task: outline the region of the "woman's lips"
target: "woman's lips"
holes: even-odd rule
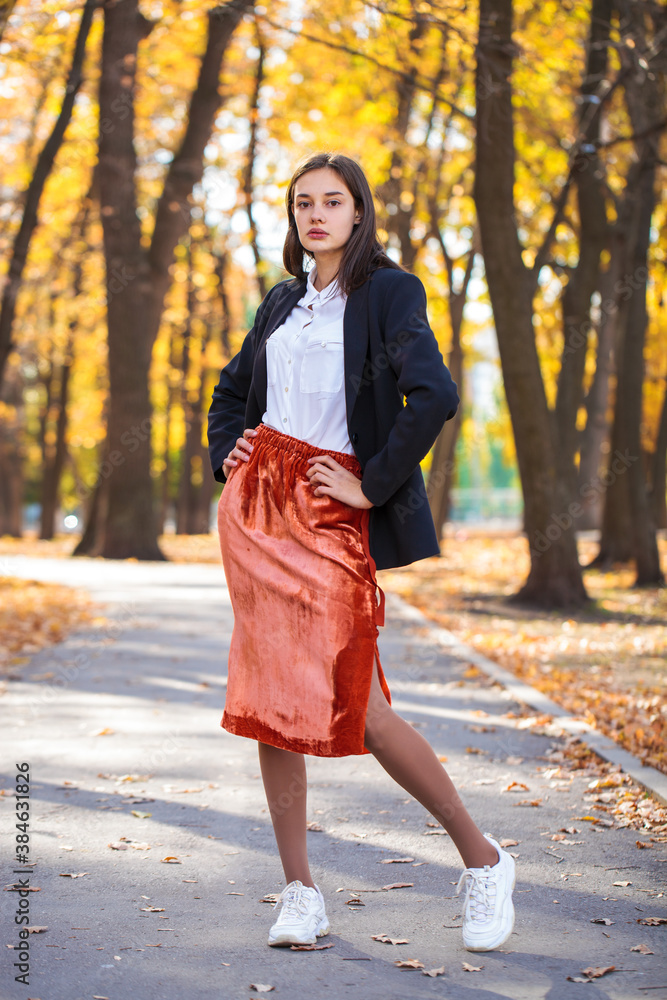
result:
[[[321,239],[329,235],[325,231],[319,230],[312,230],[308,232],[308,236],[313,239]]]

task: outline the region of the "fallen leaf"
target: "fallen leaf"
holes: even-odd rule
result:
[[[141,911],[150,912],[165,912],[165,907],[145,906],[140,908]]]
[[[648,945],[642,943],[632,947],[630,949],[631,952],[638,952],[642,954],[654,954],[654,952],[650,949]]]
[[[365,906],[365,903],[358,897],[352,897],[346,901],[346,904],[352,906]]]
[[[536,807],[541,806],[542,802],[541,798],[532,800],[526,799],[520,800],[514,803],[515,806],[531,806]]]
[[[448,757],[445,755],[439,755],[437,759],[441,762],[448,762]]]
[[[639,923],[648,926],[655,926],[667,924],[667,917],[649,917],[645,918],[640,918],[636,921]]]
[[[306,945],[291,945],[290,950],[306,950],[310,951],[317,950],[323,950],[328,949],[334,947],[334,944],[335,943]]]
[[[90,733],[89,735],[96,736],[103,736],[115,734],[115,730],[109,727],[102,728],[104,729],[96,731]]]
[[[424,967],[423,963],[416,959],[410,959],[408,960],[397,960],[393,963],[397,968],[418,969],[423,969]]]
[[[415,883],[395,883],[382,886],[382,890],[389,890],[401,888],[406,887],[413,887]]]
[[[308,821],[306,825],[307,825],[307,830],[314,832],[323,832],[323,827],[315,821]]]
[[[414,858],[410,857],[404,857],[400,858],[390,858],[381,860],[379,863],[387,864],[392,863],[410,863],[414,862]]]
[[[632,881],[615,881],[617,882],[613,882],[613,886],[618,887],[627,887],[632,885]]]
[[[274,990],[276,988],[272,985],[264,984],[250,984],[250,988],[258,992],[266,993]]]
[[[590,979],[601,977],[615,970],[616,966],[614,964],[606,967],[588,967],[582,970],[581,969],[582,975],[586,976]]]
[[[42,933],[48,930],[48,926],[42,926],[32,925],[25,928],[29,933]]]
[[[89,873],[87,872],[80,873],[59,873],[60,877],[64,877],[77,878],[83,877]]]
[[[165,858],[161,859],[161,863],[181,864],[181,861],[177,857],[173,856],[166,856]]]
[[[469,746],[465,748],[465,752],[469,754],[478,754],[480,755],[488,752],[478,747],[471,747]]]
[[[426,970],[422,970],[422,974],[432,977],[436,977],[445,974],[445,967],[443,966],[437,969]]]
[[[599,918],[591,918],[590,923],[601,924],[608,926],[614,923],[611,919],[598,917]]]
[[[376,941],[383,943],[388,943],[394,945],[405,944],[410,943],[408,939],[404,939],[392,938],[384,934],[378,934],[376,935],[371,935],[371,938]]]
[[[525,783],[516,781],[512,781],[507,787],[501,791],[509,792],[513,790],[523,790],[528,791],[529,787]]]
[[[498,842],[502,848],[506,848],[512,846],[517,846],[521,843],[513,839],[505,838]]]
[[[636,840],[636,845],[638,849],[642,849],[653,848],[653,844],[649,842],[645,842],[638,840]]]
[[[129,844],[121,842],[108,842],[108,847],[114,850],[120,851],[124,851],[129,849]]]
[[[462,967],[463,971],[470,972],[475,972],[483,970],[483,966],[478,967],[470,964],[466,962],[462,962]]]

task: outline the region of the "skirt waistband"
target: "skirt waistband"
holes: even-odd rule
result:
[[[255,429],[258,433],[256,438],[251,439],[251,443],[263,444],[265,443],[294,456],[298,456],[304,460],[317,455],[327,454],[332,456],[340,465],[355,473],[361,472],[361,465],[356,456],[348,453],[319,447],[301,439],[292,436],[261,422]]]

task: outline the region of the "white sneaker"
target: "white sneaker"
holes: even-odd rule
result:
[[[489,834],[484,834],[486,840],[498,850],[499,862],[493,866],[486,865],[482,868],[466,868],[460,877],[456,891],[458,895],[465,879],[466,883],[466,894],[463,912],[463,943],[468,951],[490,951],[504,943],[511,934],[514,923],[514,909],[511,895],[515,884],[515,861]]]
[[[272,946],[281,946],[295,944],[314,944],[317,938],[329,934],[330,926],[326,914],[323,896],[318,887],[307,887],[299,880],[295,880],[287,885],[274,905],[274,909],[282,901],[282,908],[279,916],[269,931],[268,944]]]

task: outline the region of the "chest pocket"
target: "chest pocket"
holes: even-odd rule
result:
[[[302,361],[300,377],[300,391],[304,393],[317,393],[321,395],[334,395],[339,392],[343,384],[344,372],[344,346],[342,335],[332,335],[324,334],[318,339],[313,338],[307,345]]]

